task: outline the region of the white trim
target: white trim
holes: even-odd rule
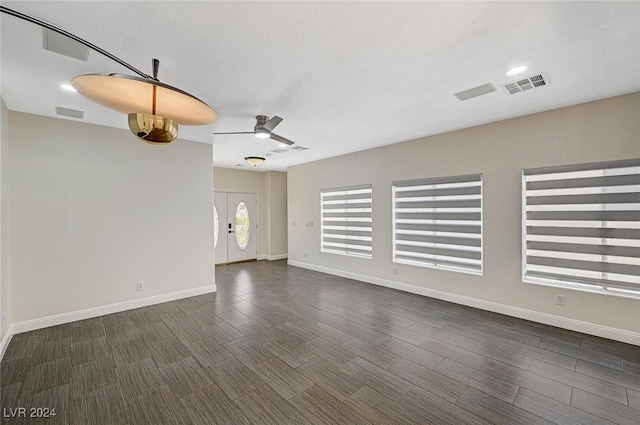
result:
[[[10,342],[14,333],[13,325],[10,325],[1,341],[0,339],[0,361],[2,361],[3,357]]]
[[[265,260],[272,261],[276,260],[287,259],[288,257],[288,253],[284,253],[286,254],[266,255],[262,255],[258,256],[257,260]]]
[[[15,323],[13,323],[12,328],[13,334],[21,333],[48,327],[96,317],[119,312],[153,305],[209,293],[216,292],[217,289],[216,284],[205,286],[164,294],[106,305],[49,316]]]
[[[321,266],[293,260],[288,260],[289,265],[352,279],[399,290],[485,310],[570,330],[640,346],[640,333],[610,327],[597,324],[516,307],[456,294],[449,293],[404,283]]]

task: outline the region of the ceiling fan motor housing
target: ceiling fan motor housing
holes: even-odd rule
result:
[[[264,115],[259,115],[255,117],[257,121],[254,130],[255,135],[260,138],[269,138],[271,132],[268,130],[264,128],[264,126],[267,122],[268,121],[268,117]]]
[[[259,126],[264,126],[268,120],[268,117],[264,115],[257,115],[256,118],[257,122],[256,127]]]

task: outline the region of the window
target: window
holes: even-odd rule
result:
[[[326,252],[368,258],[372,258],[372,185],[321,190],[321,251]]]
[[[620,161],[523,170],[523,281],[631,296],[640,296],[640,159]]]
[[[393,258],[393,262],[427,267],[448,269],[482,275],[483,266],[482,257],[482,174],[393,182],[393,188]]]

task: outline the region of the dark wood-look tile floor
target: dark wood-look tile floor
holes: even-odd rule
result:
[[[237,264],[216,268],[218,292],[40,330],[14,335],[1,364],[1,399],[4,417],[19,408],[56,408],[56,417],[47,419],[0,417],[2,424],[128,424],[132,425],[187,424],[506,424],[640,424],[640,347],[615,342],[428,298],[293,267],[280,261]]]

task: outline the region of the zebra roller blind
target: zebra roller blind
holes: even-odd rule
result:
[[[593,290],[640,295],[640,159],[523,170],[523,213],[525,222],[523,227],[524,281],[557,284]]]
[[[478,274],[482,274],[483,267],[482,254],[482,174],[393,182],[394,225],[393,230],[393,261],[420,266],[443,268]]]
[[[359,186],[321,190],[321,251],[339,254],[350,255],[368,258],[372,258],[372,185]]]

